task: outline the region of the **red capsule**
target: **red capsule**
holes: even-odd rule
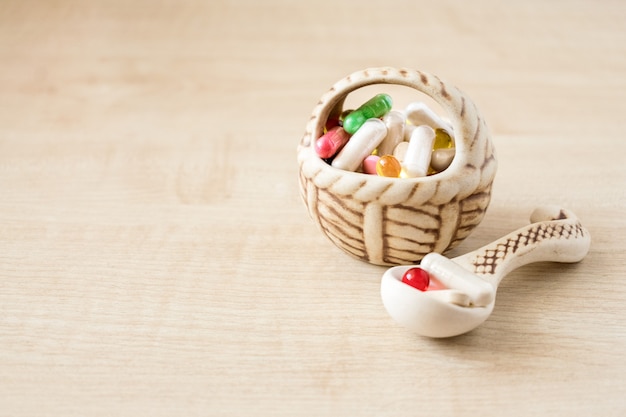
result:
[[[340,151],[350,138],[351,135],[346,132],[342,127],[334,127],[318,139],[315,143],[315,150],[318,156],[323,159],[330,158]]]
[[[335,127],[340,126],[340,121],[338,116],[334,117],[330,117],[327,121],[325,125],[325,130],[328,131]]]
[[[418,267],[414,267],[406,271],[402,278],[402,282],[407,284],[421,291],[425,291],[428,289],[430,282],[430,278],[428,273],[424,270]]]

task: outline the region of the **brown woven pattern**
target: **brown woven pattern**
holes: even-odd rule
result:
[[[550,223],[544,222],[529,227],[517,234],[509,237],[492,249],[487,250],[475,258],[472,263],[474,268],[474,273],[485,274],[495,274],[499,266],[508,258],[512,256],[522,249],[526,250],[533,245],[542,241],[564,239],[571,239],[583,237],[587,233],[579,222],[573,223],[554,222]]]

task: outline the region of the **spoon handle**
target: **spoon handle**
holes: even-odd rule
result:
[[[555,206],[538,207],[530,216],[531,224],[507,235],[470,253],[451,259],[468,271],[472,272],[491,284],[496,288],[504,276],[513,270],[524,265],[535,262],[548,261],[569,263],[581,261],[589,250],[591,240],[589,232],[581,225],[575,214],[568,210]]]

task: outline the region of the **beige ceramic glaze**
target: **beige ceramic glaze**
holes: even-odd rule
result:
[[[322,97],[314,110],[298,149],[299,177],[302,196],[310,214],[324,234],[336,245],[352,256],[377,265],[396,265],[416,262],[430,252],[442,252],[457,245],[481,222],[490,200],[491,187],[496,171],[494,150],[486,124],[473,102],[454,86],[443,82],[437,77],[420,71],[384,67],[368,69],[356,72],[339,81]],[[431,97],[442,107],[454,128],[456,155],[449,168],[440,173],[426,177],[409,179],[389,178],[340,170],[332,167],[318,157],[313,148],[314,141],[322,135],[325,123],[330,115],[340,113],[346,96],[358,88],[373,84],[393,84],[411,87]]]

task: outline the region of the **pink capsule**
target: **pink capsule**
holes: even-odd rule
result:
[[[376,167],[378,162],[380,159],[380,157],[375,155],[370,155],[364,159],[363,164],[363,172],[367,174],[376,175],[377,173]]]
[[[342,127],[336,126],[328,131],[328,132],[315,141],[315,150],[319,157],[325,159],[330,158],[340,151],[350,138],[351,135],[346,132]]]

